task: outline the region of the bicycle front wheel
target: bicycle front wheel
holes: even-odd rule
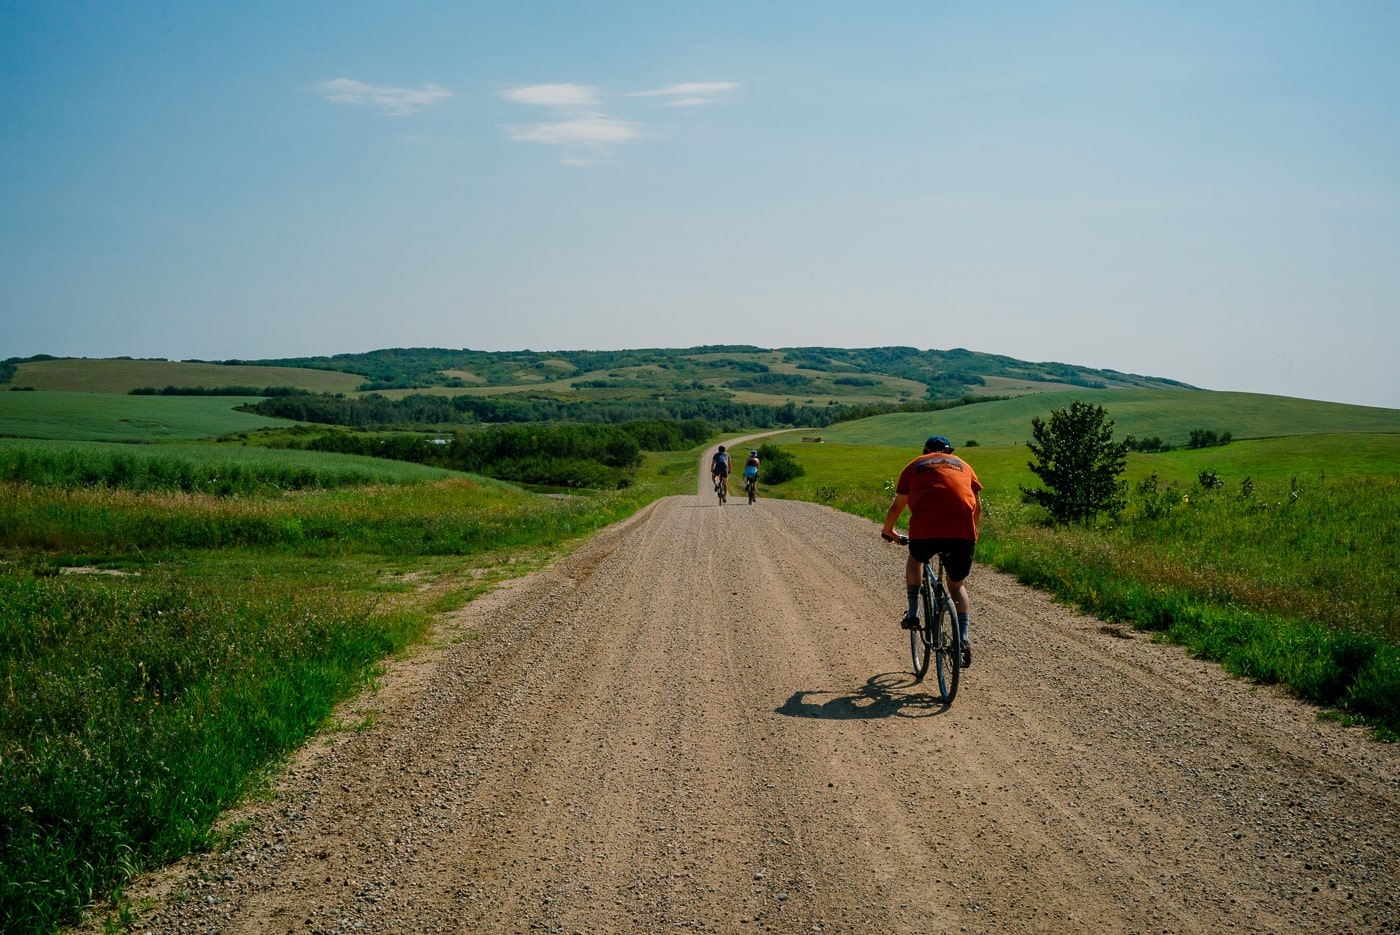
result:
[[[921,625],[908,631],[909,635],[913,673],[918,680],[922,680],[929,668],[930,656],[930,650],[929,631],[927,627],[929,618],[926,613]]]
[[[940,589],[935,593],[933,588],[926,584],[923,591],[927,633],[931,644],[927,653],[933,657],[942,703],[951,705],[959,686],[962,653],[949,597]]]

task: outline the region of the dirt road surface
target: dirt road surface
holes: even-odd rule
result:
[[[766,500],[720,507],[703,479],[697,496],[664,499],[543,571],[481,599],[444,620],[432,645],[393,666],[379,688],[341,714],[367,726],[319,737],[294,759],[271,800],[249,807],[239,843],[132,885],[138,933],[547,932],[1036,933],[1400,932],[1400,751],[1168,646],[1074,613],[986,568],[972,577],[974,660],[954,705],[945,710],[907,673],[900,549],[881,542],[873,524],[811,504]]]

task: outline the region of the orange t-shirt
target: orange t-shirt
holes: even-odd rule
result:
[[[977,534],[974,518],[977,492],[983,489],[971,466],[954,455],[944,452],[935,452],[915,458],[902,470],[895,493],[908,495],[911,513],[909,536],[914,539],[957,538],[976,540]]]

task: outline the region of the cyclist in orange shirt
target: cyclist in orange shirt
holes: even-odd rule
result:
[[[948,587],[957,615],[964,667],[971,665],[969,635],[969,601],[965,583],[971,569],[982,507],[980,497],[982,486],[971,466],[952,454],[954,450],[946,436],[932,436],[926,440],[923,454],[910,462],[902,471],[896,486],[896,495],[888,511],[881,534],[887,541],[897,541],[895,524],[906,508],[910,510],[909,537],[905,573],[908,609],[900,624],[906,629],[917,628],[922,564],[936,554],[941,555],[948,580]]]

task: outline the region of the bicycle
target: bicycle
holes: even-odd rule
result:
[[[746,477],[745,484],[748,502],[751,506],[756,500],[756,477]]]
[[[722,477],[714,483],[720,507],[726,504],[727,498],[727,477]]]
[[[923,563],[920,596],[923,611],[919,627],[909,630],[911,657],[916,678],[922,680],[933,660],[943,705],[951,705],[958,690],[962,665],[962,648],[952,610],[952,602],[944,583],[945,576],[941,556],[937,555]],[[900,535],[896,539],[900,545],[908,546],[908,536]]]

